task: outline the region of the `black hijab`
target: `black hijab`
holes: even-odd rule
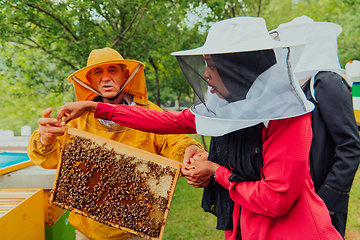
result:
[[[230,182],[257,181],[261,180],[260,170],[263,162],[262,155],[262,134],[263,122],[256,125],[243,129],[218,137],[212,137],[209,153],[209,160],[227,168],[231,170],[232,174],[229,179]],[[225,86],[230,94],[226,99],[229,103],[245,99],[247,93],[257,77],[276,63],[276,58],[273,50],[262,50],[260,51],[223,54],[216,54],[212,55],[212,59]],[[212,213],[217,216],[217,229],[222,230],[233,230],[233,224],[232,218],[234,203],[229,194],[229,190],[224,188],[214,180],[207,186],[204,189],[202,204],[204,211]]]
[[[220,137],[212,137],[209,152],[209,160],[227,168],[233,173],[229,179],[231,182],[256,181],[261,180],[260,170],[263,162],[262,155],[262,133],[263,123],[233,132]],[[217,229],[222,230],[232,230],[233,225],[232,218],[234,203],[230,197],[229,191],[214,180],[204,188],[202,203],[202,207],[206,212],[210,212],[217,216]]]

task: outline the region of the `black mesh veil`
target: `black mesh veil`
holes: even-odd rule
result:
[[[206,96],[207,90],[207,81],[203,76],[202,74],[204,73],[206,68],[206,64],[203,56],[201,55],[196,55],[194,56],[177,56],[177,59],[181,69],[182,69],[183,73],[194,91],[194,92],[198,98],[202,103],[205,103]]]
[[[244,99],[248,91],[257,77],[276,63],[275,54],[273,50],[262,50],[260,51],[244,52],[221,54],[203,55],[183,56],[177,56],[177,59],[182,70],[186,78],[201,102],[205,104],[206,94],[209,89],[213,89],[220,98],[224,99],[228,102],[232,102]]]

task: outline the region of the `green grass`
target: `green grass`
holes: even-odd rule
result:
[[[181,177],[178,182],[172,202],[171,207],[165,229],[164,238],[162,239],[173,240],[183,239],[202,240],[224,240],[224,232],[222,231],[216,230],[216,217],[209,213],[204,212],[201,206],[201,201],[203,189],[195,188],[187,184],[185,178]]]
[[[345,237],[346,240],[359,240],[360,238],[360,171],[358,171],[353,183],[350,194],[349,206],[348,211],[347,227]]]
[[[189,134],[190,137],[194,139],[201,144],[202,144],[203,148],[204,146],[202,136],[197,134]],[[208,136],[204,136],[205,146],[206,144],[206,150],[209,151],[210,143],[210,139],[212,138]]]
[[[201,202],[203,190],[202,188],[195,188],[192,186],[188,185],[185,178],[181,177],[178,182],[173,198],[168,218],[165,229],[164,238],[162,239],[173,240],[183,239],[202,240],[224,240],[224,232],[216,229],[216,217],[209,213],[204,212],[201,206]],[[195,135],[188,135],[202,144],[201,136],[194,134]],[[205,137],[205,142],[208,148],[210,144],[210,137]]]
[[[224,232],[216,229],[216,217],[209,213],[204,212],[201,207],[201,203],[203,188],[195,188],[192,186],[188,185],[185,178],[181,177],[178,182],[173,198],[168,218],[165,229],[164,238],[162,239],[173,240],[183,239],[202,240],[224,240]],[[201,136],[196,134],[190,136],[203,145]],[[210,137],[205,137],[205,141],[207,148],[209,147]]]

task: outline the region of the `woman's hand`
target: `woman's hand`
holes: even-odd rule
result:
[[[60,125],[62,126],[66,124],[73,119],[80,117],[84,112],[88,111],[95,112],[97,106],[97,102],[89,101],[77,101],[79,102],[66,103],[65,105],[61,106],[59,111],[57,113],[57,118]],[[64,119],[62,118],[65,117]]]

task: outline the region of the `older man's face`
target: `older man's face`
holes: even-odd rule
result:
[[[94,68],[90,71],[89,75],[94,86],[96,90],[98,90],[103,96],[107,98],[111,98],[115,96],[120,90],[127,78],[127,74],[123,72],[122,68],[117,64],[105,64]]]

